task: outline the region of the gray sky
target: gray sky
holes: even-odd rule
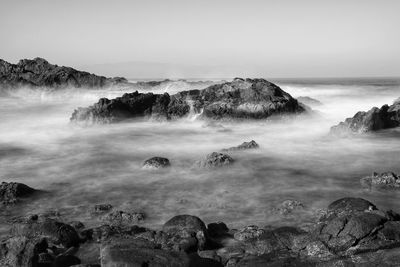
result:
[[[181,77],[232,77],[236,76],[265,77],[393,76],[400,76],[400,1],[396,0],[291,0],[249,0],[245,1],[225,0],[146,0],[140,1],[106,0],[0,0],[0,58],[13,62],[23,58],[43,57],[56,64],[67,65],[111,76],[120,75],[134,78]]]

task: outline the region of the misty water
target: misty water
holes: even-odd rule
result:
[[[302,116],[291,119],[228,123],[210,123],[196,119],[196,113],[187,118],[171,122],[147,121],[130,121],[118,124],[84,127],[70,123],[69,119],[75,107],[92,105],[101,97],[113,98],[123,94],[125,90],[64,90],[57,92],[21,89],[0,98],[0,177],[2,181],[24,183],[43,192],[32,199],[24,200],[18,205],[0,209],[0,232],[5,231],[8,222],[13,217],[28,214],[57,211],[63,221],[82,220],[87,226],[100,224],[99,217],[92,214],[93,206],[100,203],[110,203],[118,210],[145,212],[146,218],[141,225],[157,228],[174,215],[189,214],[198,216],[206,222],[223,221],[233,228],[253,224],[261,226],[300,225],[314,220],[316,210],[324,208],[332,201],[345,196],[363,197],[376,204],[378,208],[400,210],[400,191],[367,191],[360,186],[359,179],[375,171],[380,172],[387,171],[400,172],[400,130],[396,129],[350,138],[335,138],[328,135],[330,127],[362,110],[391,103],[400,96],[400,81],[391,79],[363,80],[284,80],[275,82],[293,96],[308,96],[321,101],[324,105],[313,107],[317,114],[313,116]],[[194,163],[209,153],[240,144],[254,139],[261,147],[256,150],[235,152],[231,154],[235,161],[234,166],[213,170],[201,170],[192,167]],[[287,198],[305,203],[306,211],[292,216],[284,216],[272,210]],[[152,171],[141,169],[143,161],[154,156],[162,156],[170,159],[172,167],[164,170]],[[164,91],[175,93],[176,88],[157,88],[157,93]]]

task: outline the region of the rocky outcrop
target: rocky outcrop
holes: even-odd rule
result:
[[[278,86],[263,79],[243,79],[237,78],[231,82],[213,85],[201,90],[182,91],[174,95],[164,94],[140,93],[136,92],[129,94],[125,94],[121,97],[111,100],[104,98],[100,99],[98,103],[86,108],[79,108],[72,113],[71,121],[98,122],[106,123],[115,122],[138,117],[151,117],[167,119],[171,119],[180,118],[195,113],[201,114],[201,117],[215,119],[264,119],[273,115],[294,114],[306,111],[296,100]]]
[[[167,158],[159,157],[152,157],[154,158],[147,159],[143,164],[143,168],[146,169],[157,169],[171,167],[170,162]]]
[[[10,182],[11,183],[3,182],[2,182],[0,186],[0,203],[5,204],[13,204],[15,203],[21,198],[27,197],[33,194],[36,190],[24,184],[20,183]]]
[[[361,111],[355,114],[353,118],[348,118],[343,122],[341,122],[337,125],[331,128],[330,133],[334,135],[339,135],[358,134],[368,132],[376,131],[384,129],[392,128],[400,126],[400,101],[396,101],[395,103],[390,106],[389,105],[385,105],[380,108],[375,107],[367,112],[363,112]]]
[[[252,140],[248,142],[243,142],[243,143],[235,147],[232,147],[225,149],[220,150],[223,152],[229,152],[241,150],[254,149],[260,148],[259,147],[259,145],[253,140]]]
[[[196,165],[201,168],[213,168],[227,166],[233,164],[234,160],[233,158],[226,154],[216,152],[212,152],[214,153],[209,154],[203,159],[197,162]]]
[[[380,174],[375,172],[370,176],[365,177],[360,180],[361,184],[365,187],[371,188],[373,187],[385,189],[399,189],[400,187],[400,176],[392,172],[385,172]]]
[[[60,88],[70,87],[81,88],[79,87],[90,88],[104,87],[118,84],[126,84],[127,80],[121,77],[109,78],[77,70],[69,67],[54,65],[42,58],[36,58],[31,60],[27,59],[20,60],[17,64],[12,64],[0,59],[0,88],[13,88],[21,86],[37,87]]]

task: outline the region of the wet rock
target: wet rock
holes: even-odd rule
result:
[[[79,230],[83,229],[85,227],[83,223],[80,221],[71,221],[73,222],[69,222],[69,226],[70,224],[74,229]]]
[[[197,163],[198,166],[202,168],[213,168],[231,165],[234,161],[233,158],[226,154],[216,152],[212,152],[214,153],[209,154],[202,160],[198,162]]]
[[[140,117],[153,117],[167,119],[173,119],[188,116],[190,112],[201,113],[202,118],[221,119],[261,119],[280,114],[293,114],[305,112],[305,109],[293,98],[276,85],[263,79],[235,79],[235,81],[214,85],[202,90],[197,90],[183,91],[171,96],[166,93],[162,95],[149,93],[145,94],[136,92],[129,94],[125,94],[121,97],[111,100],[104,98],[100,99],[99,102],[87,108],[79,108],[72,113],[71,121],[80,122],[80,121],[87,122],[104,123],[115,122]]]
[[[21,198],[27,197],[33,194],[36,190],[24,184],[20,183],[10,182],[11,183],[3,182],[2,182],[0,186],[0,202],[3,204],[13,204],[15,203]]]
[[[340,122],[337,126],[333,126],[330,131],[330,134],[342,136],[340,135],[358,134],[368,132],[377,131],[383,129],[398,127],[400,124],[400,102],[395,102],[392,106],[385,105],[380,108],[375,107],[367,112],[359,112],[355,114],[353,118],[347,118],[344,122]]]
[[[198,254],[201,258],[206,258],[214,260],[218,262],[221,262],[221,257],[219,256],[218,255],[215,250],[206,250],[202,251],[199,251]]]
[[[221,151],[225,152],[229,152],[241,150],[254,149],[259,148],[259,145],[253,140],[252,140],[248,142],[244,142],[240,145],[235,147],[231,147],[227,149],[222,149]]]
[[[32,267],[37,266],[38,262],[38,255],[47,252],[48,243],[45,238],[41,237],[29,238],[21,236],[16,236],[8,239],[0,243],[0,266],[9,267]]]
[[[392,172],[386,172],[379,174],[375,172],[371,176],[365,177],[360,180],[361,184],[366,187],[370,188],[372,187],[394,189],[400,188],[400,177],[396,174]]]
[[[56,244],[60,244],[67,248],[74,246],[78,246],[81,241],[78,234],[75,229],[71,226],[67,224],[54,220],[54,219],[45,218],[34,221],[29,221],[22,223],[14,224],[11,229],[10,233],[14,236],[23,236],[29,238],[33,238],[38,236],[42,236],[47,238],[49,242]]]
[[[295,211],[304,210],[305,207],[304,204],[298,201],[294,200],[286,200],[284,201],[276,208],[272,210],[279,213],[282,215],[288,215],[294,212]]]
[[[51,254],[47,253],[41,253],[39,254],[38,255],[38,264],[41,266],[51,266],[54,260],[54,258]]]
[[[146,169],[158,169],[163,168],[170,167],[170,163],[168,159],[167,158],[159,157],[152,157],[154,158],[147,159],[143,164],[143,168]]]
[[[229,229],[225,223],[221,222],[215,222],[217,223],[212,223],[208,224],[207,228],[208,230],[208,235],[211,237],[218,237],[225,236],[229,234]]]
[[[101,252],[101,266],[107,267],[120,266],[168,266],[172,267],[185,266],[189,266],[189,259],[185,253],[172,251],[167,251],[155,248],[151,244],[132,242],[132,240],[119,240],[106,244],[102,245]]]
[[[355,198],[347,197],[345,198],[339,199],[331,203],[328,207],[326,214],[325,214],[319,219],[322,221],[331,219],[335,217],[338,217],[347,215],[352,214],[358,212],[377,210],[376,206],[370,202],[364,199],[360,198]]]
[[[94,211],[97,213],[101,213],[106,212],[112,209],[114,207],[110,204],[96,204],[94,207]]]
[[[245,257],[235,264],[234,266],[241,267],[262,267],[266,266],[277,267],[285,266],[302,267],[309,267],[316,266],[316,264],[305,260],[298,257],[286,251],[276,251],[274,252],[268,253],[261,255],[257,256],[253,255],[249,255]]]
[[[177,249],[183,250],[185,251],[202,250],[205,248],[208,236],[206,227],[203,221],[197,217],[189,215],[177,215],[165,223],[163,227],[163,231],[168,235],[169,241],[175,244]]]
[[[102,220],[109,223],[113,225],[128,224],[135,224],[145,219],[145,214],[140,212],[128,212],[116,210],[116,211],[111,212],[102,217]]]
[[[243,241],[254,238],[256,238],[262,235],[266,232],[264,229],[258,228],[260,227],[253,225],[249,225],[251,226],[247,226],[242,229],[241,229],[234,234],[234,238],[238,240]]]

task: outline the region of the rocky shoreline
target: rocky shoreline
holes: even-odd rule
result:
[[[400,215],[392,211],[379,210],[374,204],[364,199],[351,197],[335,200],[325,210],[319,211],[320,217],[306,229],[295,225],[282,227],[249,225],[240,229],[232,229],[225,222],[211,222],[207,224],[196,216],[184,214],[177,215],[165,222],[161,229],[150,229],[142,226],[146,214],[116,210],[109,204],[98,204],[93,206],[93,213],[104,222],[94,227],[86,227],[85,222],[75,221],[64,222],[54,214],[32,214],[12,219],[9,234],[0,240],[0,266],[78,266],[82,267],[107,266],[366,266],[396,266],[400,254]],[[302,202],[287,200],[275,211],[285,214],[304,208]]]

